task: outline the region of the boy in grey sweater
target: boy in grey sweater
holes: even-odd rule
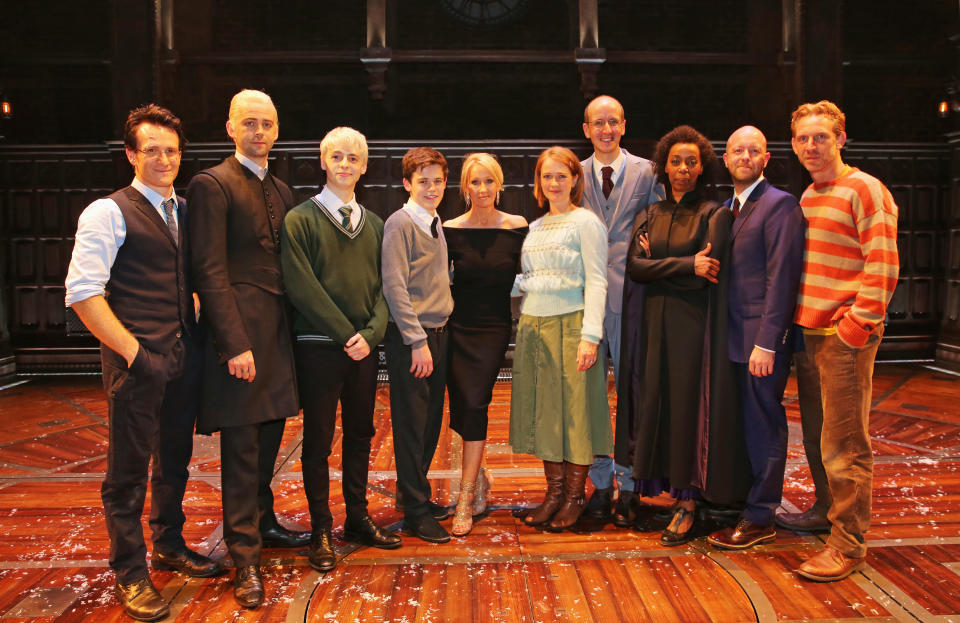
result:
[[[404,530],[428,542],[447,542],[451,537],[438,521],[449,516],[449,510],[431,501],[432,490],[427,475],[441,431],[446,369],[447,335],[445,327],[453,308],[449,282],[447,247],[436,211],[443,197],[448,171],[445,157],[433,148],[419,147],[407,152],[402,160],[403,186],[410,194],[409,201],[385,221],[382,249],[383,291],[390,313],[385,343],[390,384],[390,404],[397,472],[398,502],[404,510]]]

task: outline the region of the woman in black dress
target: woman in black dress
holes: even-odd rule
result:
[[[491,154],[475,153],[467,156],[462,167],[460,189],[469,210],[464,214],[443,224],[452,268],[452,293],[455,305],[448,325],[450,329],[447,385],[450,402],[450,427],[463,438],[460,492],[452,528],[453,536],[465,536],[472,528],[472,517],[483,513],[486,507],[490,481],[481,467],[487,431],[487,412],[493,389],[511,335],[511,315],[510,294],[518,269],[520,251],[528,224],[523,217],[502,212],[496,208],[503,182],[502,168]]]
[[[680,126],[661,138],[654,152],[658,175],[668,198],[650,206],[645,229],[635,229],[627,259],[627,272],[633,281],[647,284],[643,318],[624,318],[624,335],[629,335],[631,323],[640,323],[639,342],[626,349],[620,367],[629,374],[634,443],[632,457],[617,457],[617,461],[633,465],[639,495],[651,498],[667,490],[676,501],[674,516],[660,538],[663,545],[679,545],[692,539],[696,501],[703,496],[709,497],[718,477],[723,478],[717,490],[731,488],[737,451],[737,404],[726,342],[726,255],[733,217],[730,211],[703,196],[717,159],[707,138],[689,126]]]

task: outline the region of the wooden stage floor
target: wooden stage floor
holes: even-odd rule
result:
[[[866,569],[840,582],[822,585],[801,580],[791,571],[821,544],[821,537],[779,530],[776,542],[741,553],[720,552],[700,539],[682,548],[662,549],[657,531],[641,532],[582,522],[577,530],[554,535],[524,526],[510,510],[539,499],[543,489],[541,469],[533,458],[512,453],[508,444],[509,383],[496,385],[486,465],[493,475],[492,509],[467,537],[436,546],[406,536],[400,550],[357,549],[337,539],[341,562],[334,571],[322,576],[307,565],[304,551],[265,550],[266,602],[259,611],[242,611],[232,599],[231,576],[196,581],[171,572],[153,572],[153,580],[171,602],[171,621],[567,622],[694,621],[960,621],[960,378],[921,366],[877,365],[871,426],[875,458],[874,517]],[[111,595],[113,576],[106,563],[108,546],[99,497],[107,440],[106,411],[99,377],[36,378],[0,391],[0,619],[26,622],[127,620]],[[220,515],[217,438],[197,437],[185,507],[185,536],[190,546],[219,558],[225,556]],[[371,513],[380,523],[393,524],[401,518],[393,508],[395,482],[387,387],[380,387],[369,497]],[[310,527],[299,465],[301,429],[299,417],[288,424],[276,475],[277,509],[288,526]],[[795,386],[791,381],[786,401],[790,420],[790,445],[783,507],[790,510],[807,508],[811,486],[801,445]],[[444,428],[431,476],[441,501],[455,503],[460,438]],[[335,539],[342,535],[343,508],[338,470],[333,472]],[[331,465],[340,465],[338,438]]]

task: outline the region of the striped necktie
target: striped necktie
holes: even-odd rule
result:
[[[174,243],[178,245],[178,226],[174,215],[175,203],[175,198],[171,198],[161,203],[164,211],[167,226],[173,238]]]
[[[346,231],[350,232],[352,231],[351,222],[351,216],[353,209],[350,205],[343,205],[338,210],[342,216],[342,226]]]

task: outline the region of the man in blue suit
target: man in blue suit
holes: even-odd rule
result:
[[[620,344],[626,256],[635,222],[646,223],[646,206],[664,198],[663,189],[655,180],[652,161],[632,155],[620,146],[620,141],[627,128],[623,106],[613,97],[602,95],[590,101],[584,112],[583,131],[594,147],[594,153],[581,163],[584,171],[584,204],[605,223],[608,233],[607,299],[604,320],[603,354],[612,357],[617,385],[619,391]],[[633,496],[632,468],[613,464],[611,456],[597,456],[588,474],[596,487],[585,512],[594,518],[607,519],[610,514],[615,470],[621,493],[614,518],[616,525],[623,527],[631,526],[630,507]],[[629,425],[617,421],[618,439],[629,430]],[[642,298],[633,296],[634,301],[642,308]]]
[[[735,366],[739,389],[745,439],[752,470],[753,481],[744,510],[736,525],[713,533],[708,538],[710,543],[723,549],[743,549],[775,539],[774,514],[781,501],[787,448],[787,425],[782,400],[789,372],[793,341],[793,315],[803,260],[805,223],[797,198],[770,185],[762,174],[770,158],[764,136],[756,127],[746,126],[734,132],[728,140],[723,160],[732,177],[735,195],[723,205],[732,208],[735,218],[731,233],[729,285],[729,355]]]

